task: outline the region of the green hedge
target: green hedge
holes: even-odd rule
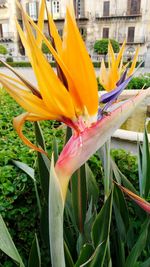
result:
[[[9,65],[13,67],[31,67],[31,63],[29,62],[8,62]],[[56,66],[55,62],[52,62],[50,63],[52,67],[55,67]],[[4,64],[2,63],[0,63],[0,67],[4,67]]]
[[[13,165],[11,160],[13,159],[22,161],[32,167],[35,166],[36,152],[24,145],[13,128],[13,117],[22,113],[23,111],[9,95],[4,90],[0,89],[0,104],[2,108],[0,110],[0,177],[0,212],[8,226],[12,235],[16,245],[24,259],[28,257],[34,235],[34,231],[39,222],[35,192],[33,182],[29,177]],[[58,140],[61,149],[64,134],[62,130],[54,127],[54,122],[46,121],[41,124],[44,129],[44,134],[46,141],[46,145],[50,154],[51,151],[54,134]],[[35,143],[33,124],[27,122],[24,131],[25,135]],[[9,259],[0,251],[0,266],[7,267],[14,267],[14,263]],[[41,266],[46,267],[46,263],[45,266]]]

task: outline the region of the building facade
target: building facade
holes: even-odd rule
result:
[[[10,55],[17,55],[18,53],[18,36],[16,27],[15,22],[15,16],[17,16],[17,10],[15,1],[9,0],[0,0],[0,44],[5,46],[7,49]]]
[[[96,40],[103,38],[109,38],[116,39],[121,45],[126,38],[127,44],[127,53],[133,53],[138,45],[140,48],[140,54],[144,54],[147,50],[147,46],[150,42],[150,0],[100,0],[74,0],[74,5],[79,29],[85,41],[90,54],[93,55],[93,46]],[[16,53],[19,50],[22,54],[24,49],[21,49],[21,45],[17,36],[14,20],[14,15],[17,14],[21,25],[22,21],[16,7],[15,0],[0,0],[0,35],[2,38],[6,35],[10,37],[10,41],[5,44]],[[60,34],[62,36],[63,27],[65,16],[65,10],[66,0],[47,0],[47,7],[52,14]],[[40,2],[42,0],[20,0],[25,9],[35,22],[37,21]],[[47,18],[45,14],[45,25],[44,30],[45,34],[48,34]],[[0,43],[4,41],[0,39]]]

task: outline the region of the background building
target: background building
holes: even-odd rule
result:
[[[17,55],[18,53],[18,36],[15,24],[15,17],[17,14],[17,10],[16,6],[15,1],[9,0],[0,0],[0,44],[4,45],[8,50],[10,55],[13,54],[13,55]]]
[[[94,54],[93,47],[96,40],[103,38],[112,38],[117,40],[121,45],[125,38],[127,41],[127,54],[134,53],[137,46],[140,46],[140,54],[144,55],[147,50],[147,46],[150,42],[150,0],[112,0],[108,1],[104,0],[74,0],[75,11],[77,19],[78,26],[91,56]],[[9,48],[13,53],[17,53],[18,49],[23,55],[24,51],[17,35],[14,20],[14,16],[16,13],[21,25],[22,23],[22,19],[16,7],[15,0],[0,0],[0,35],[2,40]],[[65,13],[65,4],[66,0],[46,0],[48,8],[52,14],[59,31],[60,35],[62,35]],[[39,9],[40,0],[19,0],[34,21],[37,21]],[[45,25],[44,30],[45,34],[48,34],[47,19],[45,15]]]

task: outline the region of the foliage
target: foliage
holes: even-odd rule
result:
[[[132,79],[127,86],[126,89],[142,89],[144,87],[145,89],[150,87],[150,79],[148,75],[148,74],[144,75],[140,75],[137,77],[133,77]],[[97,77],[98,89],[99,91],[103,91],[104,89],[102,85],[100,83],[98,78]]]
[[[23,111],[16,103],[5,91],[1,89],[0,92],[0,105],[4,107],[0,111],[0,145],[1,149],[0,154],[0,211],[9,229],[17,247],[21,253],[24,259],[28,258],[29,252],[30,247],[34,236],[34,231],[35,227],[39,224],[38,213],[36,207],[36,203],[35,190],[33,185],[33,181],[24,173],[14,166],[11,160],[14,159],[22,161],[30,165],[31,166],[35,166],[36,153],[24,145],[13,128],[13,124],[12,123],[13,117],[18,115]],[[53,134],[57,137],[63,136],[63,131],[55,128],[51,129],[53,125],[56,127],[58,126],[53,124],[55,123],[45,122],[43,124],[47,147],[50,153],[52,145]],[[26,127],[25,134],[33,141],[35,140],[33,126],[29,122]],[[12,267],[11,262],[6,257],[1,254],[0,257],[0,261],[3,266]],[[61,139],[59,139],[60,146],[61,148]]]
[[[42,52],[45,54],[50,54],[51,53],[49,49],[45,43],[43,41],[42,46]]]
[[[6,62],[7,62],[10,63],[8,62],[13,62],[13,57],[10,56],[6,58]]]
[[[102,39],[97,41],[96,41],[94,45],[94,51],[99,54],[106,55],[108,52],[108,47],[109,41],[111,42],[114,52],[114,53],[118,53],[119,51],[119,44],[116,40],[112,39]]]
[[[8,53],[7,48],[5,46],[1,45],[0,46],[0,54],[5,55]]]
[[[69,190],[65,209],[64,228],[66,267],[75,266],[77,267],[91,258],[91,264],[86,266],[97,267],[99,263],[105,261],[99,266],[109,266],[109,254],[111,250],[111,256],[112,266],[120,267],[124,266],[128,267],[132,257],[133,266],[141,266],[148,258],[150,248],[148,241],[149,221],[146,221],[146,214],[138,208],[132,203],[125,200],[119,188],[115,187],[113,194],[114,199],[112,203],[112,192],[106,201],[104,200],[105,192],[103,182],[105,170],[99,158],[100,153],[92,156],[89,162],[90,169],[86,166],[79,172],[83,173],[80,186],[75,176],[72,179],[72,190]],[[32,256],[37,250],[36,248],[38,240],[34,238],[34,232],[38,232],[38,239],[41,250],[43,267],[50,266],[49,257],[47,252],[48,248],[48,236],[46,233],[46,218],[44,213],[46,202],[46,198],[45,194],[44,183],[40,184],[44,177],[39,178],[36,173],[37,184],[39,195],[41,199],[42,216],[44,216],[41,220],[45,224],[41,224],[42,238],[40,236],[39,227],[40,223],[39,219],[40,215],[37,208],[34,183],[26,174],[13,165],[11,159],[16,159],[26,163],[37,170],[35,162],[35,152],[23,145],[15,133],[12,128],[12,117],[21,113],[21,109],[2,89],[1,94],[1,104],[4,108],[0,112],[1,119],[0,122],[0,145],[2,148],[0,155],[0,170],[1,174],[0,195],[0,201],[1,213],[3,216],[21,256],[26,266],[29,252],[33,238],[34,240],[32,248]],[[138,170],[137,157],[130,154],[122,150],[112,150],[112,155],[119,168],[136,190],[138,190]],[[64,137],[64,133],[58,124],[54,124],[49,122],[44,122],[42,126],[48,151],[51,152],[54,134],[57,137],[58,149],[62,149],[62,141]],[[32,125],[28,123],[25,133],[33,142],[35,138],[33,131]],[[15,266],[2,254],[0,259],[2,266],[9,267]],[[40,169],[45,163],[45,159],[39,154],[38,160]],[[106,241],[109,234],[110,251]],[[116,176],[117,168],[114,173],[114,164],[112,171]],[[46,244],[42,245],[43,236]],[[57,149],[55,149],[55,156],[57,159]],[[45,178],[49,179],[48,171]],[[129,209],[125,206],[128,202]],[[122,175],[119,173],[120,180]],[[41,143],[40,139],[36,141]]]
[[[13,67],[31,67],[31,64],[28,62],[23,62],[25,61],[21,62],[9,62],[9,65]],[[54,67],[57,65],[53,62],[50,62],[51,66]],[[4,66],[3,63],[0,63],[0,67],[3,67]]]
[[[137,77],[133,77],[133,78],[129,83],[127,87],[127,89],[140,89],[144,87],[145,88],[146,88],[150,87],[150,78],[146,75],[141,75]]]

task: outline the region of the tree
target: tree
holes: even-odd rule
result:
[[[0,54],[6,55],[7,53],[8,55],[8,51],[6,47],[2,45],[0,45]]]
[[[111,42],[114,52],[117,53],[119,52],[119,44],[116,40],[112,39],[100,39],[102,40],[97,40],[94,45],[94,50],[96,53],[106,55],[108,52],[108,47],[109,41]]]

